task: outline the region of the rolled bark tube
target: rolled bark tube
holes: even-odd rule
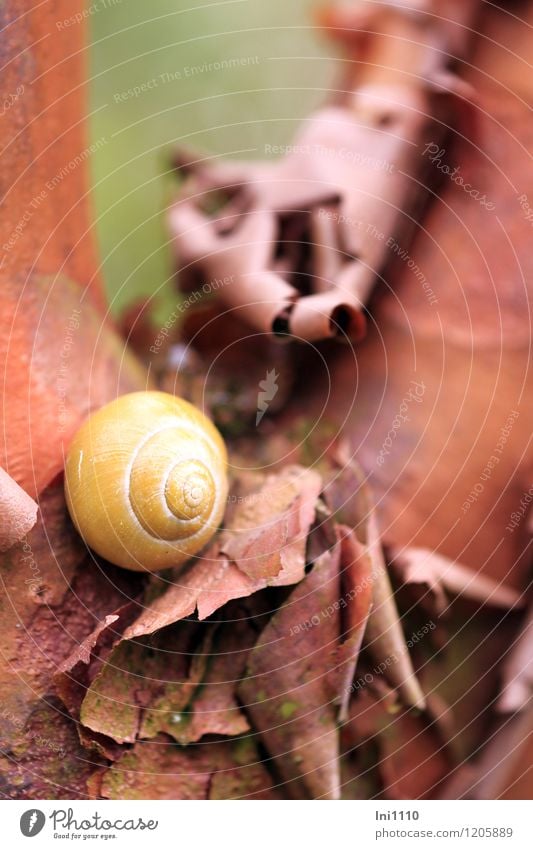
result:
[[[0,468],[0,551],[4,552],[22,540],[35,524],[37,517],[38,505],[9,475],[4,469]]]
[[[343,292],[335,288],[329,291],[303,297],[298,300],[291,311],[289,321],[290,332],[297,338],[307,341],[315,341],[333,337],[352,341],[356,341],[364,336],[366,321],[359,305]]]
[[[338,276],[336,282],[336,286],[350,302],[355,302],[362,309],[368,298],[375,284],[376,276],[375,269],[357,260],[354,260],[345,264]]]
[[[331,289],[345,259],[343,252],[339,248],[337,213],[335,207],[322,206],[313,210],[311,214],[311,236],[314,247],[314,275],[313,288],[316,293],[327,291]]]
[[[458,111],[458,103],[470,92],[449,67],[449,56],[463,56],[480,0],[446,0],[446,16],[438,16],[435,0],[394,0],[379,7],[335,6],[323,19],[356,60],[334,96],[304,122],[284,156],[276,161],[245,162],[219,161],[184,150],[177,153],[174,163],[186,177],[180,193],[183,203],[195,206],[203,219],[202,200],[218,190],[227,196],[210,220],[211,229],[199,225],[195,233],[187,233],[181,213],[170,215],[184,285],[195,282],[187,267],[194,253],[198,271],[210,275],[233,274],[237,282],[221,289],[221,298],[236,306],[235,295],[243,293],[243,309],[256,329],[271,325],[276,333],[290,331],[307,340],[333,336],[359,338],[365,325],[363,310],[373,287],[396,252],[406,256],[406,227],[413,228],[416,197],[425,195],[423,175],[427,168],[423,143],[440,141]],[[281,292],[279,279],[293,281],[299,292]],[[286,226],[293,219],[306,224],[301,233]],[[263,320],[257,313],[260,300],[269,305]],[[264,294],[266,280],[274,286],[274,296]],[[253,293],[249,280],[256,281]]]
[[[235,274],[232,280],[220,293],[222,301],[229,306],[237,309],[237,315],[257,331],[266,333],[277,332],[276,327],[280,322],[284,323],[298,296],[298,292],[278,275],[267,271],[244,274]]]
[[[213,251],[218,249],[217,237],[214,231],[212,222],[193,205],[182,201],[173,205],[169,212],[169,220],[173,236],[173,243],[178,253],[180,262],[184,265],[193,261],[198,261]]]

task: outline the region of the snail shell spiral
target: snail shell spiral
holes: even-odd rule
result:
[[[212,423],[197,409],[186,401],[162,392],[136,392],[119,398],[93,414],[76,434],[67,455],[65,471],[65,488],[68,510],[80,534],[91,548],[110,562],[128,569],[155,571],[181,564],[204,546],[219,527],[225,508],[228,488],[226,473],[227,455],[223,439]]]

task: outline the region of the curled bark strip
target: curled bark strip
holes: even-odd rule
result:
[[[332,648],[336,646],[339,634],[339,617],[316,614],[327,609],[339,596],[340,582],[337,547],[319,557],[312,569],[291,593],[283,605],[278,609],[262,632],[249,656],[246,675],[238,687],[239,698],[259,738],[275,762],[283,782],[284,794],[296,798],[340,799],[339,736],[335,704],[331,697],[330,674],[332,663]],[[304,626],[314,615],[318,623],[309,630]]]
[[[152,633],[197,612],[201,621],[232,599],[243,598],[269,586],[289,586],[302,580],[305,575],[307,537],[315,515],[314,508],[321,489],[321,478],[315,471],[293,466],[271,477],[237,507],[221,536],[204,554],[195,558],[178,574],[165,592],[154,600],[126,630],[124,639],[132,639]]]
[[[336,336],[359,340],[365,329],[363,309],[382,270],[399,247],[398,238],[404,235],[406,214],[413,206],[427,162],[422,146],[430,135],[432,143],[442,140],[443,128],[457,117],[465,90],[448,66],[450,55],[458,59],[466,52],[468,28],[479,5],[478,0],[451,0],[445,17],[439,16],[436,5],[428,0],[416,4],[392,3],[361,11],[334,7],[323,20],[356,61],[336,88],[336,96],[310,116],[278,162],[218,162],[186,149],[175,152],[174,163],[184,181],[177,201],[168,216],[183,289],[201,276],[206,283],[223,275],[228,284],[216,289],[224,304],[242,309],[245,320],[258,331],[292,335],[310,341]]]
[[[473,761],[464,765],[454,773],[444,785],[438,796],[439,799],[468,800],[479,800],[509,798],[526,798],[515,794],[517,782],[526,777],[530,769],[530,744],[533,727],[533,710],[529,704],[529,708],[510,717],[501,719],[478,757]]]
[[[488,606],[505,609],[523,607],[524,602],[521,594],[510,586],[494,581],[491,577],[478,573],[466,566],[428,549],[410,547],[403,549],[391,548],[391,559],[406,583],[427,584],[437,598],[439,608],[444,608],[445,600],[442,590],[446,590],[450,593]]]
[[[502,679],[502,692],[497,705],[498,712],[505,713],[523,710],[530,704],[533,691],[533,604],[527,614],[520,636],[510,652],[504,664]]]
[[[337,517],[346,525],[354,529],[358,541],[371,564],[370,579],[372,591],[372,605],[366,619],[365,644],[375,660],[385,666],[384,676],[397,691],[406,706],[422,710],[426,708],[425,697],[413,667],[390,582],[374,506],[361,469],[351,456],[349,446],[342,440],[332,447],[332,459],[341,470],[329,484],[328,497]]]
[[[343,595],[350,599],[345,615],[343,641],[337,651],[337,659],[344,661],[339,669],[339,711],[338,718],[341,723],[348,720],[350,700],[353,692],[352,685],[372,605],[372,561],[352,530],[346,526],[338,526],[341,537],[341,583]]]
[[[0,552],[6,551],[22,540],[35,524],[37,519],[38,505],[0,466]]]
[[[261,332],[270,333],[278,320],[286,314],[297,297],[297,291],[279,275],[267,269],[273,262],[274,217],[267,210],[256,208],[248,211],[239,218],[237,231],[221,234],[215,230],[209,218],[190,203],[179,202],[171,208],[170,225],[173,231],[181,265],[185,266],[182,282],[183,289],[194,289],[200,272],[202,285],[220,291],[226,305],[239,308],[238,316]],[[228,226],[233,217],[227,214],[218,224]]]
[[[368,537],[367,548],[373,563],[373,606],[369,615],[366,633],[369,649],[377,659],[391,658],[395,661],[388,666],[386,676],[397,689],[405,704],[422,710],[426,708],[425,698],[419,682],[416,676],[405,640],[386,567],[385,560],[374,514],[370,514],[368,521]]]

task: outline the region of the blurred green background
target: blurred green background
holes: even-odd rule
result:
[[[329,58],[336,50],[312,25],[315,0],[233,0],[203,4],[185,0],[98,0],[89,19],[92,35],[90,105],[92,142],[99,141],[98,150],[91,156],[99,246],[108,293],[114,313],[143,294],[156,294],[162,314],[175,299],[170,278],[172,269],[163,212],[177,186],[168,164],[170,151],[180,143],[210,153],[246,158],[265,158],[265,145],[288,142],[301,119],[321,101],[333,78],[335,64]],[[217,62],[225,63],[221,70],[208,67]]]

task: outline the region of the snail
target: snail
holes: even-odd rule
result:
[[[206,544],[218,528],[226,505],[228,485],[226,476],[227,454],[223,439],[213,424],[193,405],[172,395],[156,391],[145,391],[124,395],[98,410],[83,424],[70,445],[65,464],[65,494],[70,515],[80,535],[96,553],[118,566],[137,571],[155,571],[182,564]]]

